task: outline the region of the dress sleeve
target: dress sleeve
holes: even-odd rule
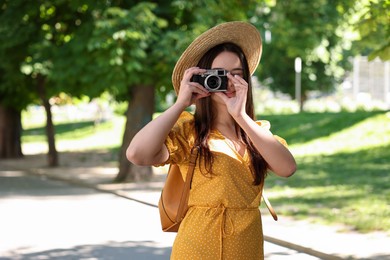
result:
[[[270,131],[271,125],[269,121],[265,120],[260,120],[255,122],[261,127]],[[274,139],[275,138],[282,144],[286,147],[288,147],[288,145],[285,139],[284,139],[277,135],[274,135]]]
[[[179,164],[184,162],[188,160],[190,154],[191,148],[194,143],[194,118],[192,114],[185,111],[180,116],[178,120],[173,127],[169,133],[166,140],[165,139],[165,144],[167,148],[169,153],[169,157],[167,161],[161,164],[155,165],[153,166],[162,166],[166,164]]]

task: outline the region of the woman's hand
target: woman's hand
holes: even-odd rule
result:
[[[193,67],[188,69],[184,72],[184,75],[180,85],[180,87],[177,100],[176,102],[182,104],[185,108],[189,106],[194,103],[198,99],[206,97],[210,95],[209,91],[203,87],[203,86],[196,82],[191,82],[192,75],[199,74],[206,72],[206,70],[205,69],[201,69],[197,67]]]
[[[205,73],[204,69],[194,67],[185,71],[176,102],[158,117],[150,122],[139,131],[133,138],[126,151],[126,155],[129,161],[138,165],[151,165],[164,163],[169,157],[169,152],[165,144],[165,141],[169,133],[185,108],[200,98],[205,97],[210,95],[206,89],[198,83],[190,81],[194,74]]]
[[[233,75],[228,72],[227,76],[229,80],[228,90],[226,93],[222,92],[216,92],[215,94],[223,100],[227,107],[228,111],[232,116],[234,118],[240,117],[246,113],[246,108],[245,110],[246,105],[248,88],[248,84],[243,78],[238,75]]]

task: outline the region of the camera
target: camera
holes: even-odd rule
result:
[[[226,92],[227,90],[228,80],[227,75],[227,71],[222,69],[211,69],[204,72],[206,73],[194,75],[193,76],[191,80],[193,82],[197,82],[206,88],[208,91],[213,92]]]

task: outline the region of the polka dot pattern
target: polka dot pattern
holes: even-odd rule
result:
[[[210,136],[209,145],[214,156],[213,173],[211,177],[206,175],[202,158],[198,158],[197,165],[195,169],[189,199],[189,209],[179,229],[172,249],[171,260],[194,259],[211,260],[222,259],[226,260],[249,259],[264,259],[263,246],[263,235],[261,219],[259,208],[263,185],[253,186],[253,176],[251,170],[250,158],[246,151],[242,157],[229,146],[223,135],[214,130]],[[175,163],[179,165],[184,179],[188,168],[188,160],[194,141],[194,120],[193,115],[184,111],[165,142],[171,156],[166,163]],[[262,121],[260,125],[267,128],[271,127],[268,122]],[[199,171],[201,166],[203,171]]]

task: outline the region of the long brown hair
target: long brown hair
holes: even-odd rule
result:
[[[204,166],[209,175],[212,175],[213,156],[208,145],[208,141],[214,120],[216,116],[216,111],[213,110],[211,98],[207,97],[198,100],[196,103],[195,120],[195,124],[196,136],[195,145],[199,146],[201,158],[204,158]],[[248,87],[246,107],[246,113],[253,119],[255,119],[253,99],[251,82],[251,78],[246,58],[240,47],[232,43],[223,43],[212,48],[201,58],[198,64],[198,67],[206,69],[210,69],[213,61],[221,52],[228,51],[237,54],[243,67],[243,77],[248,83]],[[254,185],[260,185],[266,177],[267,171],[267,164],[255,147],[245,132],[240,128],[240,134],[243,141],[246,145],[249,152],[252,163],[252,170],[254,177]],[[238,125],[236,123],[236,129],[238,129]]]

